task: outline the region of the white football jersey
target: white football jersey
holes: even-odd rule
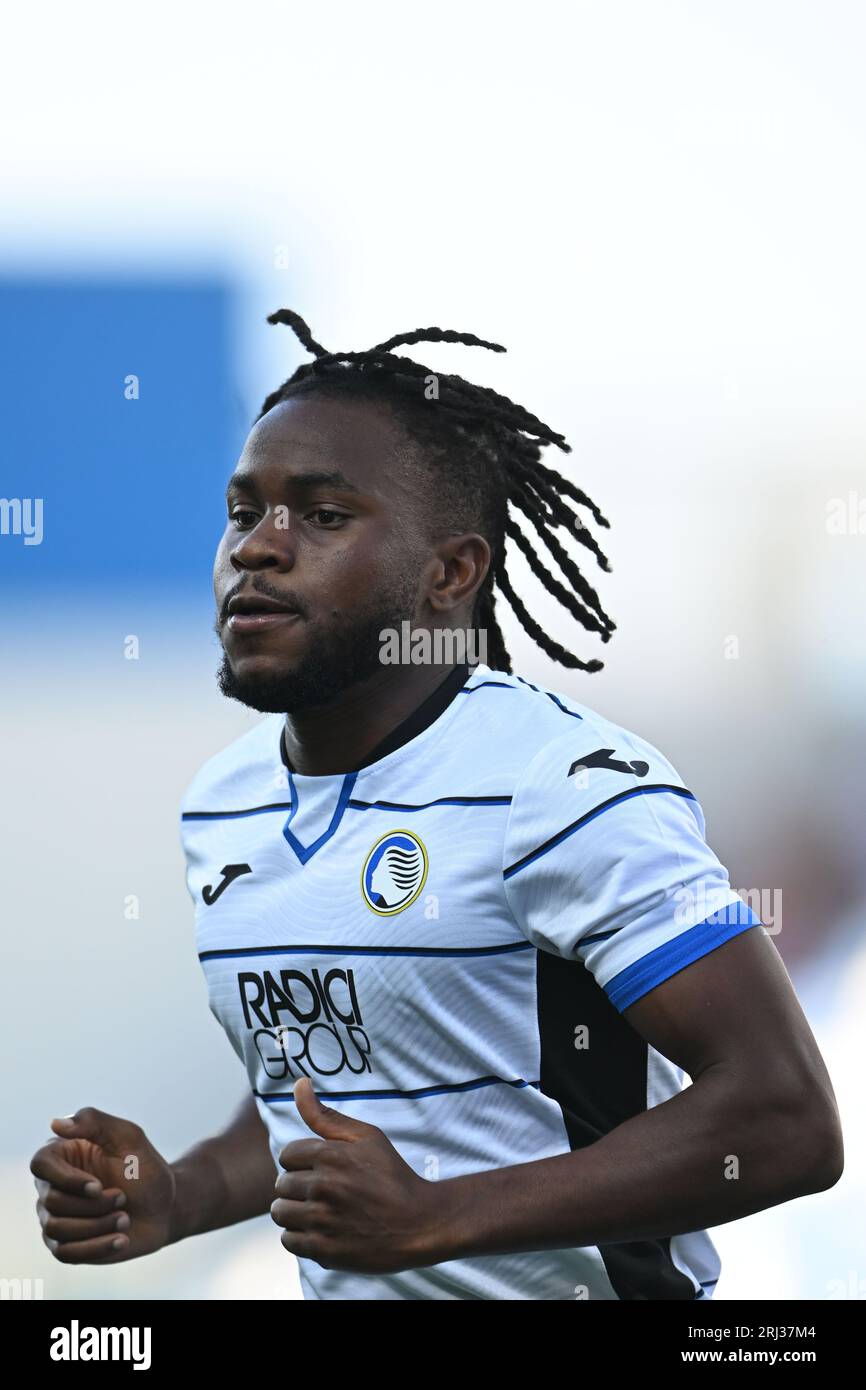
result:
[[[483,665],[451,674],[445,706],[413,736],[411,715],[401,744],[351,773],[310,776],[291,771],[284,754],[282,715],[270,715],[201,768],[182,800],[182,837],[210,1006],[246,1069],[276,1165],[285,1144],[312,1135],[294,1107],[293,1082],[308,1075],[324,1103],[379,1127],[418,1175],[435,1181],[559,1155],[589,1145],[629,1118],[677,1094],[685,1076],[628,1024],[622,1012],[661,982],[759,921],[730,885],[727,872],[707,844],[702,809],[669,761],[653,745],[572,700]],[[348,1274],[299,1259],[304,1296],[325,1299],[688,1299],[712,1297],[721,1264],[706,1231],[668,1238],[459,1259],[389,1275]]]

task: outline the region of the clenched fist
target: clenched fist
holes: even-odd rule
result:
[[[58,1137],[47,1142],[34,1155],[30,1165],[38,1191],[37,1210],[45,1243],[59,1262],[111,1264],[149,1254],[172,1241],[171,1223],[175,1193],[175,1177],[167,1161],[157,1152],[138,1125],[88,1106],[68,1118],[51,1120],[51,1125]],[[129,1177],[130,1159],[135,1158],[136,1177]]]

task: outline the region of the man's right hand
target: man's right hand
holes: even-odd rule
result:
[[[37,1209],[44,1242],[59,1262],[75,1264],[88,1263],[109,1264],[128,1260],[156,1251],[176,1238],[172,1228],[176,1190],[175,1172],[156,1150],[138,1125],[88,1106],[66,1119],[52,1119],[51,1126],[58,1137],[47,1142],[34,1155],[30,1165],[38,1191]]]

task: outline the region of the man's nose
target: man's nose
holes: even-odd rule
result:
[[[293,567],[296,557],[296,543],[292,528],[283,509],[279,512],[268,511],[253,529],[242,534],[231,550],[230,557],[232,565],[238,570],[256,570],[266,568],[288,570]]]

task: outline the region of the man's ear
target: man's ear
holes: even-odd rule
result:
[[[475,595],[483,582],[491,562],[491,549],[485,538],[475,532],[447,537],[437,545],[427,597],[433,611],[445,614],[464,606],[472,608]]]

